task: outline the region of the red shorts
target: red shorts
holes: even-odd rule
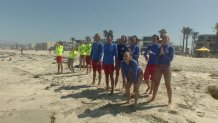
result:
[[[103,67],[105,74],[113,74],[114,70],[114,64],[103,64]]]
[[[144,80],[148,81],[150,78],[150,80],[154,80],[154,73],[155,73],[157,69],[157,65],[155,64],[147,64],[146,68],[145,69],[144,76]]]
[[[86,56],[85,60],[86,58],[86,64],[91,65],[91,57],[90,56]]]
[[[57,56],[56,59],[57,63],[62,63],[62,56]]]
[[[102,67],[102,63],[100,62],[92,61],[92,65],[93,71],[99,71],[97,72],[101,73]]]

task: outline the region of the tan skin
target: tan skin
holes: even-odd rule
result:
[[[167,82],[165,79],[165,84],[167,89],[168,99],[169,99],[168,102],[168,106],[170,107],[172,103],[172,93],[171,82]],[[147,103],[153,102],[155,99],[158,89],[160,82],[161,81],[155,81],[154,84],[153,96],[152,99],[150,99]],[[169,41],[169,37],[165,35],[163,35],[162,38],[162,45],[168,45]],[[163,49],[161,49],[160,55],[164,55]]]
[[[85,56],[80,56],[80,61],[79,59],[80,65],[79,64],[80,68],[80,72],[81,71],[83,67],[84,70],[85,66]],[[85,42],[85,41],[81,41],[81,45],[86,43]]]
[[[149,94],[152,94],[154,87],[154,82],[146,81],[144,82],[147,84],[148,88],[146,89],[146,93],[150,90]],[[158,43],[158,39],[155,35],[153,38],[152,36],[152,42],[153,44],[157,44]],[[145,56],[145,60],[148,61],[148,58],[146,57]],[[150,54],[150,51],[149,52]]]
[[[58,63],[58,73],[56,74],[60,74],[60,70],[61,68],[61,73],[63,73],[63,67],[62,62],[60,63]],[[60,46],[62,44],[58,43],[57,46]]]
[[[110,74],[105,73],[106,85],[106,89],[108,92],[109,88],[109,76],[111,80],[111,88],[112,86],[111,90],[111,94],[115,93],[114,92],[114,86],[115,86],[113,74],[114,73]],[[112,39],[109,35],[109,37],[107,37],[107,42],[108,44],[112,44]]]
[[[95,83],[96,75],[96,71],[93,70],[93,80],[92,85],[96,84]],[[94,40],[94,41],[99,42],[101,38],[100,39],[100,35],[95,35]],[[99,73],[99,80],[98,85],[100,85],[102,76],[100,72]],[[97,64],[100,64],[100,61],[98,61]]]
[[[139,84],[134,85],[136,84],[133,84],[134,88],[134,94],[135,92],[134,98],[135,102],[133,103],[136,105],[138,101],[139,93],[140,82],[137,83]],[[131,100],[130,93],[130,89],[132,85],[130,82],[127,82],[126,85],[126,91],[127,99],[127,103],[130,103],[130,98]],[[128,65],[129,65],[132,58],[131,54],[129,53],[131,52],[125,52],[124,57],[124,62]],[[141,74],[140,76],[139,74],[139,79],[142,80],[143,78],[143,74]]]
[[[116,86],[118,81],[119,75],[119,71],[118,71],[119,69],[119,68],[115,67],[117,69],[118,69],[117,71],[116,69],[115,85]],[[125,36],[121,36],[120,44],[125,45],[127,41],[126,42]],[[123,88],[125,88],[125,83],[126,81],[124,73],[121,68],[122,77],[123,81]],[[119,66],[121,65],[116,65]]]
[[[91,64],[89,65],[90,64],[86,64],[87,68],[87,74],[90,73],[91,73]],[[91,43],[90,39],[88,42],[87,40],[87,44]]]
[[[74,66],[73,68],[74,59],[68,59],[68,64],[67,64],[69,69],[74,73]],[[72,48],[72,52],[73,52],[77,49],[74,48]]]

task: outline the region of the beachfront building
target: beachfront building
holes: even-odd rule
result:
[[[195,42],[195,46],[194,50],[204,47],[208,48],[212,54],[218,53],[218,40],[216,40],[216,35],[214,34],[202,34],[198,36],[198,40]]]
[[[143,49],[147,48],[149,44],[152,44],[152,36],[144,36],[142,42],[143,42],[142,47]]]

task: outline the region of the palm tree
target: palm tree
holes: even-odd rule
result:
[[[86,41],[90,41],[91,39],[91,37],[90,36],[86,36]]]
[[[109,30],[108,34],[113,35],[113,30]]]
[[[215,47],[218,47],[218,23],[215,24],[215,30],[216,30],[216,43],[215,43]],[[216,50],[216,53],[217,53],[217,50]],[[217,48],[216,49],[217,49]]]
[[[187,53],[188,49],[188,39],[191,34],[192,30],[190,27],[186,27],[186,46],[185,50]]]
[[[183,27],[182,31],[181,31],[183,34],[183,42],[182,49],[182,53],[184,53],[184,47],[185,49],[184,45],[185,47],[185,41],[186,31],[186,27]]]
[[[105,39],[107,37],[108,33],[107,29],[106,31],[105,29],[103,32]]]
[[[198,36],[199,32],[192,31],[192,42],[191,49],[191,53],[193,53],[194,47],[193,45],[196,43],[196,40]]]
[[[167,33],[167,32],[164,28],[160,30],[159,31],[160,37],[163,37],[161,36]]]
[[[73,36],[71,39],[72,43],[76,40],[75,39]]]

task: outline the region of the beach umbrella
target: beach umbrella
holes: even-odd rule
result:
[[[198,51],[205,52],[209,52],[210,50],[205,47],[203,47],[199,49],[196,50]]]

